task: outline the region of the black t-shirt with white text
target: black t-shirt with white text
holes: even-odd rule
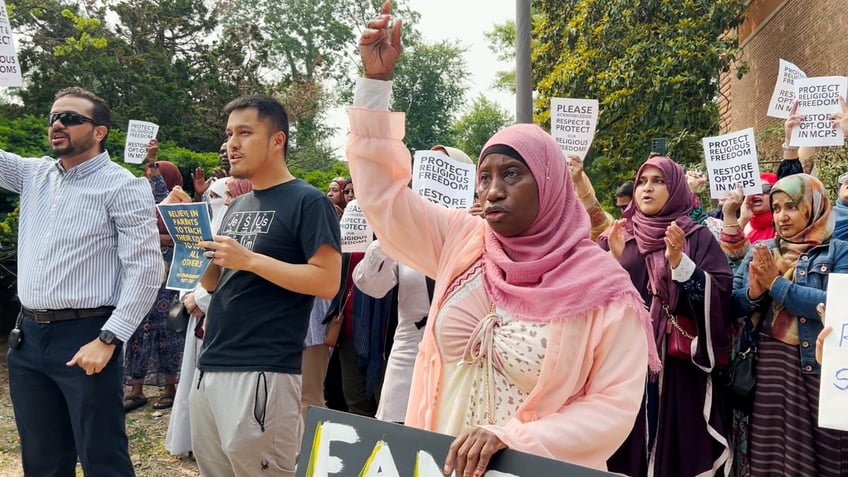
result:
[[[203,344],[198,359],[198,369],[205,371],[266,371],[300,374],[303,347],[314,297],[284,289],[251,272],[224,269],[209,303]],[[219,233],[237,240],[241,245],[257,253],[291,264],[306,264],[322,245],[329,245],[340,251],[340,232],[338,220],[331,203],[322,192],[301,180],[295,179],[264,190],[257,190],[239,197],[232,202],[224,217]]]

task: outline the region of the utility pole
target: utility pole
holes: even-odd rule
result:
[[[531,13],[530,0],[516,0],[516,123],[532,123],[533,117],[532,90],[531,41]]]

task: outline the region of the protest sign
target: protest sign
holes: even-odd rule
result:
[[[415,151],[412,175],[412,188],[417,193],[435,203],[451,208],[467,209],[471,207],[473,200],[475,182],[475,165],[458,161],[439,151]]]
[[[296,477],[358,476],[365,477],[446,477],[441,471],[449,447],[454,437],[323,408],[309,407],[296,473]],[[508,449],[497,453],[491,460],[484,477],[528,477],[547,476],[570,477],[605,477],[613,474],[555,460],[536,456]]]
[[[767,116],[776,118],[787,119],[790,115],[790,111],[795,99],[795,80],[806,78],[806,74],[799,68],[795,65],[780,58],[779,65],[778,78],[770,101]]]
[[[341,247],[343,253],[360,252],[365,252],[368,246],[373,241],[373,232],[356,200],[355,199],[347,203],[340,222],[341,234]]]
[[[744,195],[761,194],[762,190],[755,138],[753,127],[744,130],[720,136],[703,138],[702,140],[706,161],[707,171],[710,187],[710,197],[716,199],[723,198],[727,191],[734,190],[737,184],[742,185]]]
[[[819,404],[819,427],[848,431],[848,415],[845,411],[848,407],[848,296],[845,292],[848,288],[848,274],[830,273],[828,277],[828,283],[825,313],[825,325],[830,326],[834,329],[825,340],[822,359]]]
[[[213,236],[211,229],[208,207],[207,203],[182,203],[180,204],[161,204],[157,206],[164,224],[175,244],[173,256],[166,283],[166,288],[174,290],[192,290],[200,280],[211,260],[203,256],[204,250],[196,245],[199,241],[211,241]]]
[[[575,154],[584,159],[591,145],[593,139],[598,117],[598,101],[587,99],[551,98],[550,116],[551,120],[550,129],[552,135],[566,156],[570,154]]]
[[[125,145],[124,158],[125,162],[135,164],[140,164],[146,159],[147,147],[151,139],[156,138],[159,126],[154,123],[144,121],[130,120],[128,127]]]
[[[840,76],[805,78],[796,80],[796,98],[798,102],[797,114],[802,116],[802,120],[799,126],[793,128],[789,144],[793,146],[844,146],[844,137],[841,128],[833,128],[830,116],[842,111],[838,101],[839,96],[845,97],[848,90],[848,77]]]
[[[6,7],[4,2],[0,0],[0,32],[0,86],[11,87],[18,87],[22,86],[22,77],[12,34],[10,22],[7,13]]]

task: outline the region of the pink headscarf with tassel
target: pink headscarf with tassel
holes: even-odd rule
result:
[[[641,303],[641,298],[624,269],[610,255],[589,239],[591,221],[573,189],[563,153],[552,137],[534,124],[517,124],[498,131],[484,146],[480,164],[485,160],[486,150],[493,146],[503,145],[513,148],[528,166],[536,181],[539,194],[539,212],[529,229],[517,236],[510,237],[500,236],[490,228],[486,229],[483,263],[485,289],[496,305],[528,321],[546,322],[571,319],[619,300]],[[649,347],[649,363],[652,369],[659,369],[659,360],[646,311],[642,316]]]

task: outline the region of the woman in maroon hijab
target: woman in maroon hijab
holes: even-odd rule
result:
[[[598,242],[607,247],[629,273],[632,281],[649,307],[657,346],[663,360],[662,371],[648,380],[645,404],[628,439],[608,462],[610,471],[636,476],[692,477],[696,475],[716,475],[724,466],[725,476],[730,464],[728,411],[713,380],[717,365],[728,358],[730,323],[725,304],[732,286],[732,276],[724,254],[708,229],[693,222],[689,217],[693,205],[683,168],[668,157],[653,156],[641,166],[636,176],[633,200],[621,217]],[[671,334],[680,333],[676,327],[685,322],[694,326],[687,334],[695,337],[687,356],[670,352]]]

